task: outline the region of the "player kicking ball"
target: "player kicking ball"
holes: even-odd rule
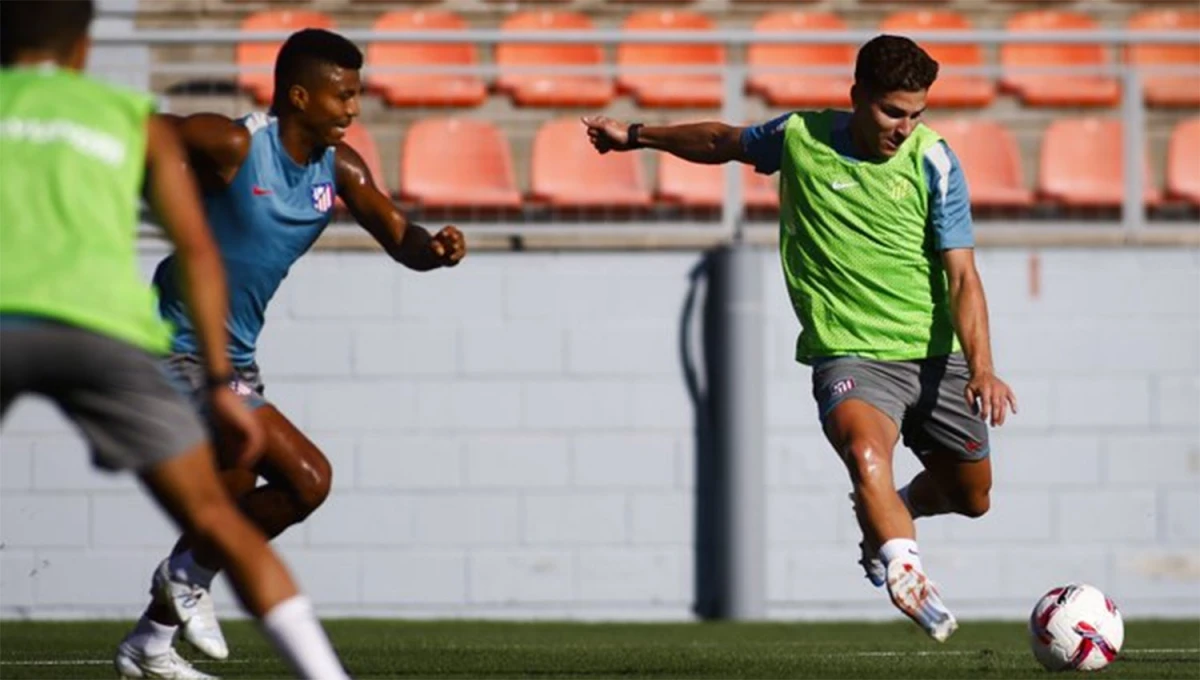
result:
[[[591,116],[583,120],[592,143],[600,153],[651,147],[697,163],[744,162],[763,174],[781,173],[780,255],[789,295],[802,326],[797,345],[796,359],[812,367],[813,393],[825,434],[849,472],[856,515],[863,533],[861,560],[873,585],[886,587],[893,604],[937,641],[945,641],[958,626],[921,564],[913,519],[953,512],[975,518],[987,513],[992,476],[987,425],[1003,425],[1008,408],[1017,406],[1013,391],[994,373],[984,292],[974,261],[972,220],[966,182],[956,157],[938,134],[921,123],[928,91],[936,79],[939,64],[907,37],[881,35],[866,43],[857,54],[851,111],[794,112],[746,129],[713,122],[650,128]],[[924,470],[897,492],[893,474],[893,451],[900,437],[922,462]]]

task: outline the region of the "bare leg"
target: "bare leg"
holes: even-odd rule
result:
[[[254,410],[266,434],[266,443],[263,455],[255,470],[228,469],[221,473],[224,486],[235,499],[242,512],[271,540],[289,527],[300,522],[324,502],[331,488],[332,468],[322,452],[273,406],[267,405]],[[209,546],[197,544],[191,554],[197,564],[211,571],[218,571],[224,566],[220,555]],[[178,621],[170,607],[163,603],[151,601],[145,613],[151,620],[168,625],[179,625]],[[185,533],[173,548],[172,556],[192,548],[192,539]],[[267,480],[267,484],[254,488],[259,474]]]
[[[202,546],[220,559],[243,606],[262,623],[264,631],[296,674],[305,678],[345,678],[345,673],[306,598],[302,597],[284,565],[268,544],[266,538],[236,507],[218,479],[211,451],[206,443],[182,455],[159,464],[141,475],[143,482],[162,506],[198,547]]]

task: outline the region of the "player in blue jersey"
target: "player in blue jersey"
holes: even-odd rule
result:
[[[204,191],[205,209],[225,265],[229,282],[229,353],[236,372],[233,388],[251,405],[267,436],[264,454],[252,471],[229,466],[224,473],[226,484],[244,512],[269,538],[300,522],[322,504],[331,489],[331,465],[322,452],[265,398],[254,353],[267,306],[292,264],[311,247],[330,220],[336,196],[341,198],[355,219],[397,263],[422,272],[459,263],[467,248],[458,229],[448,226],[434,234],[406,219],[387,196],[379,191],[363,159],[341,140],[359,112],[361,52],[344,37],[324,30],[306,29],[293,34],[283,45],[276,60],[272,116],[256,114],[235,121],[215,113],[169,118],[186,144],[191,165]],[[210,657],[225,658],[229,653],[214,614],[208,587],[222,566],[213,553],[191,545],[186,535],[153,573],[154,601],[117,652],[131,656],[160,653],[169,648],[180,625],[184,638]],[[154,277],[160,296],[160,313],[176,327],[168,362],[174,376],[194,390],[205,386],[196,333],[186,314],[184,299],[176,283],[177,258],[173,255],[160,262]],[[256,487],[259,476],[267,483]]]

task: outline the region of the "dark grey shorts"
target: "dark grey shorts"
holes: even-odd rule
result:
[[[207,410],[205,389],[206,371],[201,358],[192,354],[172,354],[165,361],[165,366],[178,388],[187,395],[201,412],[206,414]],[[235,366],[234,370],[236,377],[230,387],[241,397],[249,409],[256,409],[269,403],[264,396],[265,389],[257,364],[252,364],[247,366]]]
[[[980,460],[990,455],[987,425],[966,402],[965,389],[969,379],[969,371],[963,354],[955,353],[947,356],[905,361],[883,361],[854,357],[836,357],[818,360],[813,366],[813,390],[822,424],[832,409],[846,399],[859,399],[879,409],[893,419],[902,434],[904,443],[919,456],[935,450],[949,451],[962,460]]]
[[[141,470],[190,450],[205,440],[205,431],[193,407],[173,387],[157,358],[134,346],[103,335],[51,321],[21,320],[0,322],[0,414],[23,393],[35,393],[50,398],[79,429],[91,448],[94,464],[107,469]]]

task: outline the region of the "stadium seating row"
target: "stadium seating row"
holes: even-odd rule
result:
[[[722,100],[721,76],[622,74],[615,80],[602,76],[504,73],[504,68],[545,65],[600,66],[606,59],[600,44],[499,44],[493,57],[502,70],[494,88],[522,107],[601,107],[620,94],[630,94],[642,108],[718,107]],[[999,50],[1000,65],[1009,71],[999,80],[999,91],[1015,94],[1025,106],[1115,106],[1120,98],[1120,84],[1112,76],[1065,74],[1030,75],[1010,71],[1028,67],[1101,67],[1112,63],[1110,49],[1100,44],[1005,44]],[[488,93],[486,81],[478,76],[375,73],[368,76],[367,87],[392,106],[469,107],[484,103]],[[845,76],[753,72],[746,88],[774,107],[847,106],[850,80]],[[373,43],[367,47],[367,62],[373,67],[467,67],[481,63],[476,44],[425,44]],[[850,69],[854,58],[853,45],[763,44],[749,46],[746,57],[749,68],[812,66]],[[721,45],[620,44],[615,55],[617,66],[722,66],[727,58]],[[931,88],[930,105],[937,107],[987,107],[997,94],[997,82],[987,76],[946,74]],[[1200,73],[1147,75],[1144,79],[1145,101],[1152,107],[1200,107]],[[262,104],[269,103],[273,90],[269,68],[279,47],[275,44],[241,43],[236,52],[237,65],[261,70],[241,73],[238,83]],[[710,31],[716,27],[708,16],[690,11],[649,10],[631,13],[622,24],[625,31]],[[375,31],[462,30],[468,27],[461,15],[446,11],[388,11],[373,22]],[[1087,14],[1062,10],[1035,10],[1015,13],[1006,24],[1010,32],[1097,29],[1096,21]],[[847,24],[834,13],[783,11],[765,14],[753,26],[759,32],[844,30]],[[969,19],[955,11],[901,11],[887,17],[879,28],[893,32],[971,29]],[[589,30],[593,20],[581,13],[541,10],[515,13],[503,22],[501,30],[524,31]],[[294,30],[304,27],[335,28],[328,14],[306,10],[268,10],[249,15],[242,24],[243,31]],[[1127,62],[1141,66],[1188,65],[1200,68],[1200,45],[1133,45],[1124,52]],[[1165,9],[1140,11],[1127,22],[1131,29],[1200,31],[1200,11]],[[928,51],[946,67],[984,67],[984,52],[979,44],[930,44]]]
[[[551,120],[540,127],[533,141],[529,196],[523,198],[516,182],[510,146],[503,132],[490,121],[458,118],[434,118],[419,120],[408,129],[401,149],[399,199],[427,209],[510,209],[539,204],[562,208],[644,208],[656,202],[695,208],[717,208],[722,202],[724,183],[721,167],[689,163],[661,154],[653,193],[648,185],[638,154],[597,154],[590,146],[577,118]],[[1028,209],[1038,201],[1071,208],[1116,208],[1122,204],[1122,133],[1120,120],[1089,117],[1057,120],[1044,133],[1036,193],[1025,187],[1017,145],[1011,133],[997,122],[973,119],[947,120],[933,125],[959,157],[969,181],[974,207]],[[1195,150],[1200,148],[1200,117],[1181,122],[1172,133],[1168,153],[1165,199],[1200,207],[1200,163],[1195,162]],[[768,209],[779,205],[773,181],[744,167],[744,191],[747,207]],[[384,182],[379,151],[366,126],[351,126],[347,142],[362,154],[380,184]],[[1164,201],[1164,192],[1151,185],[1148,161],[1142,159],[1147,178],[1146,203],[1154,207]]]

